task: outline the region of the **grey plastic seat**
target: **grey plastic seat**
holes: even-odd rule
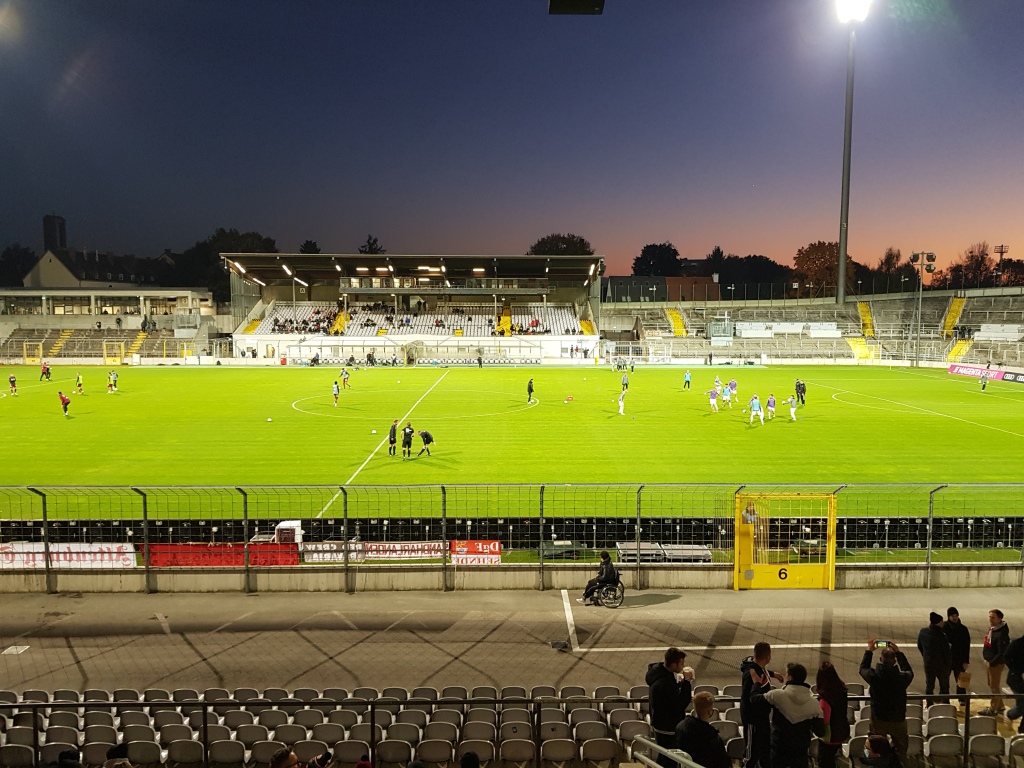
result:
[[[164,757],[159,745],[154,742],[144,741],[129,741],[127,745],[127,759],[134,768],[140,768],[140,766],[159,766],[163,765]]]
[[[348,737],[352,740],[361,741],[369,743],[383,741],[383,730],[380,725],[376,725],[371,729],[370,723],[359,723],[348,729]]]
[[[150,725],[132,724],[127,725],[122,725],[123,742],[128,743],[136,741],[143,741],[155,743],[157,742],[155,730]]]
[[[70,751],[80,754],[79,748],[77,744],[55,742],[48,743],[40,748],[40,765],[48,765],[52,763],[58,763],[61,754]]]
[[[257,742],[266,741],[270,741],[270,733],[266,726],[258,724],[240,724],[235,731],[235,739],[243,744],[247,750],[251,750]]]
[[[315,689],[310,688],[298,688],[293,691],[292,697],[305,702],[311,702],[320,697],[320,693]]]
[[[164,749],[169,748],[169,745],[175,741],[191,741],[194,737],[192,730],[189,726],[179,723],[170,723],[160,728],[159,735],[159,743]]]
[[[585,721],[580,723],[573,728],[573,739],[580,744],[592,740],[607,739],[611,737],[608,725],[602,721]],[[734,737],[739,735],[738,725],[729,721],[715,721],[711,724],[717,727],[720,723],[728,732],[728,728],[733,728],[728,737]],[[726,741],[726,735],[719,729],[722,739]]]
[[[166,768],[201,768],[203,761],[203,744],[190,740],[178,740],[170,742],[167,748]]]
[[[403,702],[408,700],[410,696],[409,691],[403,687],[385,687],[381,693],[382,697],[389,698],[393,698],[399,701]]]
[[[531,723],[532,719],[530,711],[526,709],[514,708],[503,708],[501,712],[500,723],[503,725],[510,722],[518,722]]]
[[[306,740],[308,734],[306,729],[300,725],[290,724],[284,724],[274,728],[273,739],[282,742],[287,746],[291,746],[300,741]]]
[[[569,768],[579,753],[576,743],[570,739],[555,738],[546,740],[541,743],[541,768]]]
[[[480,721],[470,721],[463,726],[461,736],[462,740],[467,741],[480,741],[495,742],[497,738],[497,732],[494,724]]]
[[[324,689],[322,697],[325,699],[329,699],[339,703],[345,699],[349,698],[349,694],[347,690],[342,688],[338,688],[328,688]]]
[[[585,708],[578,708],[573,710],[569,714],[568,721],[571,726],[575,726],[583,722],[604,722],[605,719],[601,712],[595,709]]]
[[[593,694],[594,698],[601,699],[612,697],[617,697],[621,695],[620,689],[616,686],[605,685],[596,687]]]
[[[351,710],[332,710],[328,716],[328,722],[341,725],[346,728],[350,728],[354,725],[359,722],[358,714]]]
[[[244,768],[245,756],[245,748],[240,742],[229,740],[218,740],[209,744],[209,763],[212,768]]]
[[[98,743],[117,744],[119,741],[118,734],[115,728],[109,725],[87,725],[84,731],[84,743],[87,745],[91,743]]]
[[[282,688],[268,688],[263,691],[262,698],[275,702],[285,699],[289,697],[288,691]]]
[[[194,689],[180,688],[172,691],[172,700],[179,702],[183,702],[198,701],[200,697],[198,691]]]
[[[336,723],[324,722],[313,726],[310,735],[310,739],[321,741],[329,745],[333,745],[346,738],[346,732],[344,726]]]
[[[471,709],[467,712],[464,720],[464,724],[471,722],[482,722],[489,723],[496,726],[498,721],[498,715],[495,709],[487,708],[478,708]]]
[[[120,719],[120,724],[122,728],[128,725],[142,725],[147,726],[151,724],[151,719],[149,715],[142,711],[132,710],[121,712]]]
[[[248,687],[242,687],[234,689],[233,698],[237,701],[244,703],[251,700],[263,698],[257,689]]]
[[[414,747],[423,738],[420,727],[410,723],[395,723],[387,728],[385,739],[405,741]]]
[[[354,768],[355,764],[360,761],[362,755],[370,755],[370,749],[368,743],[358,740],[349,739],[336,744],[334,748],[334,753],[335,765],[339,768]]]
[[[431,701],[436,701],[439,697],[437,689],[432,687],[421,686],[413,689],[410,694],[410,699],[425,699]]]
[[[304,709],[296,712],[293,717],[293,723],[300,725],[308,729],[312,728],[316,725],[324,722],[324,715],[321,711],[314,709]]]
[[[222,724],[233,730],[237,729],[239,726],[251,724],[255,723],[255,717],[252,712],[244,710],[229,710],[223,716]]]
[[[532,741],[533,737],[532,729],[529,722],[508,722],[502,724],[499,731],[500,742],[511,741],[528,740]]]
[[[479,759],[481,768],[486,768],[495,758],[495,746],[490,740],[475,740],[463,739],[459,744],[457,750],[456,757],[461,761],[464,755],[471,752],[476,754]]]
[[[32,748],[24,745],[8,743],[0,747],[0,764],[6,768],[32,768],[34,761],[34,756]]]
[[[451,741],[439,739],[425,739],[415,748],[416,759],[424,764],[427,768],[447,768],[452,763],[454,756],[454,747]]]
[[[158,730],[167,725],[174,724],[184,724],[184,717],[178,712],[174,710],[162,710],[153,714],[153,726]]]
[[[112,727],[116,724],[112,713],[108,711],[86,711],[83,715],[82,722],[84,727],[95,725],[107,725]]]
[[[328,744],[318,740],[307,739],[299,741],[292,745],[292,749],[300,763],[304,764],[308,763],[328,751]]]
[[[400,740],[384,740],[376,745],[376,755],[379,768],[405,768],[412,759],[412,747],[408,742]]]
[[[46,729],[45,734],[45,743],[49,744],[53,743],[72,744],[77,748],[81,742],[81,734],[77,728],[55,725]]]
[[[617,742],[608,738],[597,738],[583,742],[580,752],[580,756],[585,768],[614,768],[618,764],[619,746]]]
[[[208,724],[206,728],[206,743],[210,744],[215,741],[226,741],[232,739],[231,731],[228,727],[221,724]],[[202,730],[197,733],[197,739],[202,740],[203,738]]]
[[[169,691],[162,689],[146,689],[143,693],[143,700],[148,702],[153,701],[167,701],[171,700],[171,695]]]
[[[583,686],[573,685],[562,686],[559,692],[559,698],[567,699],[573,697],[584,697],[588,695],[586,690]]]
[[[77,712],[69,711],[52,711],[48,720],[49,727],[57,726],[72,727],[70,728],[80,729],[81,722]]]
[[[430,740],[439,740],[457,743],[459,739],[459,730],[458,726],[450,722],[442,721],[432,721],[423,729],[421,737],[423,741]]]
[[[556,740],[573,740],[572,730],[568,723],[560,722],[550,722],[546,723],[542,723],[539,730],[539,737],[541,741]]]
[[[258,715],[257,722],[261,725],[263,725],[270,729],[274,729],[282,725],[287,724],[288,720],[287,714],[278,710],[265,710]]]
[[[395,722],[402,723],[410,723],[415,725],[421,729],[425,727],[429,718],[427,713],[420,710],[405,709],[399,712]]]
[[[357,698],[367,700],[367,701],[376,699],[380,697],[380,694],[376,688],[370,687],[357,687],[352,691],[351,696],[353,698]]]
[[[198,710],[190,712],[187,718],[187,723],[197,732],[203,727],[204,718],[207,725],[218,724],[221,722],[220,717],[210,710]]]
[[[510,739],[501,742],[499,752],[500,759],[508,766],[515,768],[525,768],[535,763],[535,745],[532,740],[518,739]]]
[[[110,749],[114,747],[113,743],[94,742],[92,743],[87,743],[83,746],[81,756],[82,764],[84,768],[99,768],[104,765],[107,759],[106,755]]]
[[[44,702],[50,702],[50,696],[48,692],[40,689],[27,689],[22,692],[21,697],[21,701]]]
[[[326,718],[329,714],[337,708],[337,704],[333,700],[325,698],[315,698],[309,704],[310,708],[322,712]]]
[[[4,742],[7,744],[28,746],[30,747],[34,746],[36,738],[36,729],[28,726],[13,726],[8,729]]]

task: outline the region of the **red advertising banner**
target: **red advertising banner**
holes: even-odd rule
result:
[[[244,544],[216,544],[184,543],[182,544],[150,544],[150,562],[153,567],[244,567]],[[250,565],[255,567],[266,566],[299,566],[299,554],[298,545],[294,543],[250,543],[249,548]]]
[[[496,540],[454,540],[450,542],[453,565],[492,565],[501,563],[501,542]]]

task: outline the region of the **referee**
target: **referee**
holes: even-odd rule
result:
[[[388,434],[389,448],[389,455],[395,457],[396,453],[398,421],[396,418],[391,426]]]
[[[533,377],[528,382],[527,388],[528,398],[528,404],[532,403],[534,390]]]
[[[411,458],[412,441],[415,431],[409,421],[406,426],[402,430],[402,452],[403,459],[407,457]]]
[[[429,458],[430,454],[430,445],[435,442],[429,431],[423,430],[418,433],[421,438],[423,443],[423,447],[416,456],[421,456],[425,450]]]

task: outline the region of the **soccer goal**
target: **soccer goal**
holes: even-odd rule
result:
[[[123,341],[103,341],[103,352],[104,364],[112,365],[117,364],[122,364],[125,356],[125,347]]]
[[[836,525],[836,497],[834,493],[813,493],[740,493],[736,494],[734,589],[778,589],[782,588],[835,589]]]
[[[23,347],[24,364],[38,364],[42,362],[43,346],[43,342],[24,342]]]

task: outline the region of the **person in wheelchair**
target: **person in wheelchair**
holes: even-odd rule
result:
[[[597,576],[588,581],[584,594],[581,598],[577,598],[577,602],[584,604],[588,603],[597,605],[596,594],[597,590],[603,585],[617,583],[618,579],[618,574],[613,564],[607,551],[601,551],[600,556],[601,560]]]

